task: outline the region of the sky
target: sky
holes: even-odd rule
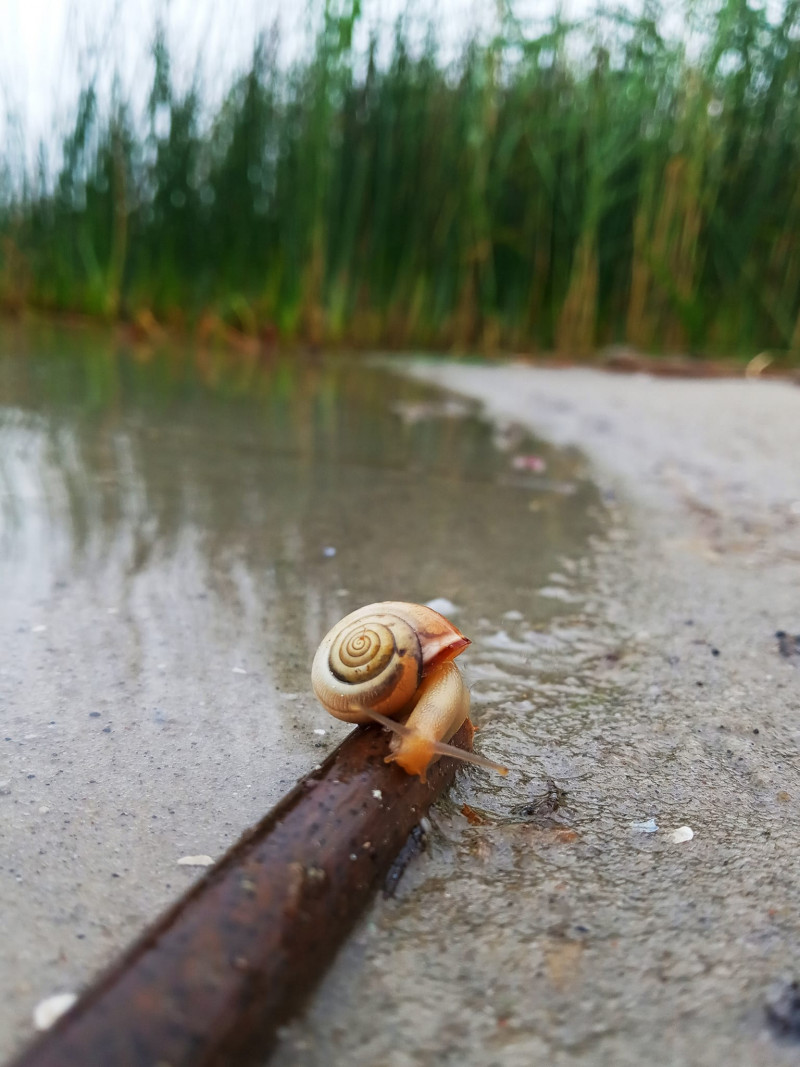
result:
[[[229,87],[234,73],[247,65],[257,33],[279,21],[286,54],[301,47],[310,18],[305,0],[136,0],[3,0],[3,32],[0,36],[0,138],[12,154],[34,159],[39,142],[56,143],[74,113],[75,100],[88,70],[98,71],[101,95],[109,92],[114,71],[120,72],[126,97],[143,109],[153,70],[149,51],[156,19],[163,19],[174,62],[173,72],[178,89],[191,83],[199,56],[203,87],[210,103]],[[373,24],[390,31],[398,15],[409,8],[422,12],[421,24],[434,10],[440,17],[444,39],[454,46],[473,24],[487,21],[496,8],[492,0],[438,0],[437,5],[418,0],[363,0],[364,36]],[[555,9],[556,0],[515,0],[514,12],[544,19]],[[587,12],[595,0],[561,0],[567,15]]]
[[[124,98],[132,104],[134,115],[143,113],[152,77],[151,45],[154,27],[159,17],[165,26],[173,64],[173,78],[179,92],[189,86],[199,64],[205,102],[212,108],[231,84],[235,73],[247,67],[258,32],[279,22],[285,59],[300,51],[313,21],[309,9],[319,10],[321,0],[2,0],[3,20],[0,49],[0,158],[25,159],[29,170],[41,141],[55,150],[74,117],[78,92],[87,80],[87,71],[96,72],[100,100],[109,99],[114,72],[120,73]],[[589,16],[603,0],[364,0],[360,34],[365,42],[372,26],[383,30],[388,43],[396,19],[402,12],[418,13],[420,27],[435,13],[440,27],[440,41],[455,54],[463,37],[476,24],[489,25],[500,2],[511,3],[516,16],[543,27],[558,5],[567,17]],[[682,33],[684,3],[718,3],[722,0],[665,0],[664,7],[673,12],[668,32]],[[608,7],[639,9],[643,0],[604,0]],[[766,0],[768,9],[775,15],[784,0]]]

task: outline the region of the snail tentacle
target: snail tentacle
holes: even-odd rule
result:
[[[424,739],[423,743],[429,751],[431,757],[420,775],[425,781],[425,771],[435,755],[446,756],[489,769],[494,770],[504,776],[508,774],[508,768],[476,753],[467,751],[456,746],[434,740]],[[370,712],[370,717],[375,721],[402,738],[409,739],[415,738],[415,731],[404,724],[398,722],[376,712]],[[385,762],[401,762],[398,752],[392,752],[385,758]]]

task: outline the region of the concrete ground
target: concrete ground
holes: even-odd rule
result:
[[[507,780],[469,768],[433,815],[429,849],[408,868],[393,899],[378,899],[272,1060],[279,1067],[503,1067],[609,1065],[787,1065],[799,1062],[800,1046],[768,1021],[766,1005],[795,1027],[788,982],[800,977],[800,657],[788,635],[800,634],[800,390],[787,384],[737,381],[682,382],[574,371],[396,361],[396,374],[288,361],[243,385],[241,368],[204,367],[215,387],[200,385],[190,360],[140,363],[100,351],[90,362],[83,337],[59,362],[64,338],[36,359],[13,339],[0,366],[0,704],[4,728],[0,768],[0,1058],[29,1038],[33,1008],[50,993],[77,992],[201,873],[179,859],[220,854],[346,733],[324,716],[308,690],[308,666],[318,639],[338,616],[371,599],[446,597],[473,644],[462,659],[471,689],[478,748],[511,767]],[[437,400],[407,375],[473,399]],[[492,425],[473,417],[477,400]]]
[[[574,616],[537,628],[511,609],[500,632],[477,634],[468,667],[482,743],[512,765],[507,784],[469,771],[436,817],[430,850],[406,876],[396,900],[379,902],[324,984],[307,1016],[289,1028],[276,1062],[282,1067],[320,1067],[324,1064],[400,1067],[415,1064],[516,1065],[789,1065],[800,1058],[798,1006],[788,984],[800,975],[800,663],[792,635],[800,633],[800,389],[778,382],[657,380],[593,372],[415,362],[405,370],[419,380],[481,401],[512,458],[518,426],[585,455],[604,496],[612,526],[597,538],[582,592],[574,590],[574,563],[561,569],[542,593],[574,601]]]

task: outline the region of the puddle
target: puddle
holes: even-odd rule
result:
[[[604,685],[597,666],[608,652],[591,634],[596,605],[590,540],[604,528],[604,510],[577,454],[547,447],[516,426],[491,426],[470,403],[456,402],[379,367],[339,357],[272,357],[258,361],[182,350],[144,354],[114,349],[86,332],[4,329],[0,336],[0,663],[3,899],[11,917],[0,984],[0,1056],[28,1033],[34,1005],[57,989],[79,989],[201,872],[180,858],[218,856],[349,730],[319,710],[310,692],[308,668],[318,640],[337,619],[362,603],[385,599],[451,601],[458,626],[475,641],[463,661],[479,732],[476,746],[512,768],[503,784],[483,773],[465,773],[435,819],[433,862],[412,867],[383,933],[393,945],[404,937],[445,947],[447,925],[424,902],[451,894],[460,909],[479,867],[474,922],[481,923],[480,898],[502,871],[514,873],[516,850],[545,849],[553,834],[568,832],[593,755],[585,730],[603,712],[592,695]],[[541,868],[540,877],[557,879],[565,857]],[[571,723],[580,725],[581,749],[570,747]],[[460,811],[465,804],[483,821],[473,827]],[[550,962],[561,982],[572,962]],[[544,809],[561,792],[557,811]]]

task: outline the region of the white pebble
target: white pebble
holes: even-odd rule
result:
[[[322,550],[322,555],[326,558],[332,558],[336,556],[336,548],[333,546],[325,546]]]
[[[382,800],[382,791],[379,789],[373,789],[372,792],[373,797],[378,800]]]
[[[68,992],[53,995],[41,1001],[34,1009],[33,1018],[35,1028],[39,1031],[47,1030],[76,1003],[77,997],[75,993]]]
[[[50,809],[48,806],[42,806],[38,809],[40,814],[45,814],[49,813]]]
[[[323,736],[326,734],[326,730],[321,728],[318,728],[313,730],[314,735]]]
[[[437,597],[426,602],[426,606],[439,613],[446,616],[457,614],[460,609],[451,601],[444,597]]]
[[[231,672],[237,674],[246,675],[247,673],[246,669],[239,667],[233,667]]]
[[[47,631],[47,626],[42,624],[43,625],[37,625],[32,627],[31,630],[32,633],[41,633]]]
[[[204,867],[213,865],[214,861],[209,855],[190,855],[179,858],[177,862],[178,865],[198,867]]]
[[[673,830],[670,836],[670,841],[673,843],[683,843],[692,840],[694,836],[694,832],[691,827],[685,825]]]

